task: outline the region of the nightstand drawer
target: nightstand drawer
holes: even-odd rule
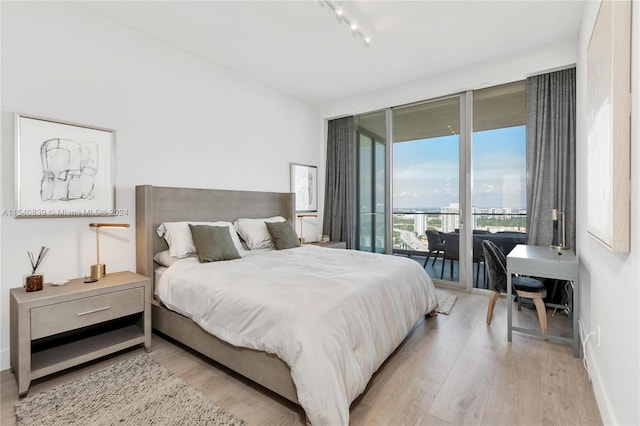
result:
[[[125,316],[135,313],[144,311],[144,287],[108,293],[101,295],[31,309],[31,339],[36,339]]]

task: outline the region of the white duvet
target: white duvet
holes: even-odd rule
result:
[[[295,249],[252,252],[241,259],[201,264],[193,257],[176,262],[164,272],[156,287],[156,294],[167,307],[189,317],[208,332],[229,343],[275,354],[290,366],[299,401],[312,425],[347,425],[349,421],[349,405],[365,388],[372,375],[402,341],[420,317],[436,308],[437,300],[433,283],[419,263],[407,258],[354,251],[304,246]]]

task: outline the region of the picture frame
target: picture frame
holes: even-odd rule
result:
[[[630,121],[630,101],[631,27],[631,2],[601,2],[587,50],[587,171],[587,232],[613,252],[630,252]]]
[[[290,163],[291,183],[291,192],[295,192],[295,206],[296,212],[317,212],[317,195],[318,191],[317,178],[317,167],[309,165],[294,163]]]
[[[15,169],[15,208],[11,215],[18,218],[55,217],[115,216],[115,130],[23,114],[14,113]]]

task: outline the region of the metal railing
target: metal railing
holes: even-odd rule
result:
[[[459,227],[459,213],[454,211],[450,212],[432,212],[394,211],[393,216],[393,252],[399,254],[424,255],[428,249],[428,241],[425,233],[427,229],[433,229],[444,233],[457,231]],[[527,213],[522,211],[512,212],[481,212],[473,212],[473,229],[492,232],[519,232],[526,233],[526,223]],[[419,222],[415,221],[415,216],[424,217]]]

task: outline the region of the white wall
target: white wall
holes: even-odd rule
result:
[[[578,129],[577,164],[577,251],[581,262],[580,281],[582,291],[581,304],[581,319],[588,333],[600,327],[600,348],[594,339],[589,340],[586,353],[591,367],[593,385],[604,424],[640,425],[640,220],[640,199],[638,189],[640,182],[640,48],[640,3],[633,3],[632,68],[631,170],[631,249],[629,254],[614,254],[587,234],[587,208],[586,191],[587,171],[586,72],[586,57],[588,44],[600,2],[588,2],[584,12],[578,47],[578,60],[577,75],[578,81],[577,118]]]
[[[2,209],[14,208],[13,147],[13,113],[17,112],[116,129],[116,186],[117,208],[128,209],[128,216],[104,220],[130,223],[133,228],[111,232],[118,237],[101,237],[101,258],[110,271],[135,270],[135,235],[134,186],[140,184],[250,190],[289,191],[289,162],[319,165],[318,135],[322,133],[322,124],[314,110],[305,104],[115,23],[71,3],[2,2],[2,117],[0,173]],[[22,276],[30,272],[26,251],[36,251],[44,244],[52,249],[42,268],[46,281],[85,276],[95,259],[95,237],[87,225],[96,218],[24,219],[1,217],[0,302],[1,370],[9,367],[9,289],[21,285]],[[311,239],[318,231],[305,225],[305,234]]]
[[[489,61],[449,72],[445,74],[434,76],[426,76],[423,80],[403,83],[385,90],[380,90],[370,94],[345,99],[321,106],[320,111],[322,117],[331,118],[373,111],[384,108],[397,106],[466,91],[524,79],[529,76],[557,68],[574,64],[576,60],[576,49],[573,43],[557,43],[543,48],[530,51],[524,51],[517,55],[512,55],[502,58],[494,58]]]

